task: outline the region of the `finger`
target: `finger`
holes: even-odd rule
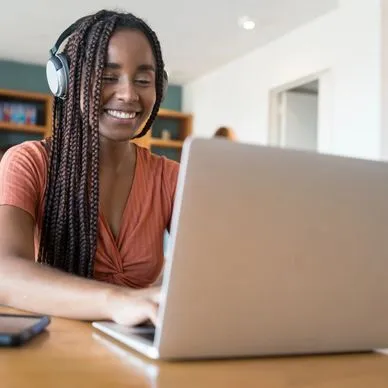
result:
[[[114,322],[121,325],[130,326],[136,326],[143,323],[143,322],[147,321],[149,315],[148,311],[144,311],[144,312],[134,315],[130,315],[128,318],[128,314],[122,314],[115,317],[114,318]]]
[[[161,294],[160,289],[156,289],[148,295],[148,300],[155,304],[160,304],[161,296]]]
[[[118,311],[113,318],[114,322],[115,322],[121,325],[130,326],[135,326],[147,321],[149,314],[149,306],[143,302],[142,304],[134,305],[122,309]]]

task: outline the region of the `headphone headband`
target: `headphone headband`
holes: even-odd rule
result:
[[[58,51],[63,42],[74,32],[79,25],[86,17],[83,17],[74,23],[64,30],[58,38],[53,47],[49,50],[50,56],[54,56]]]

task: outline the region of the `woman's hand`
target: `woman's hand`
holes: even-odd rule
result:
[[[149,321],[156,325],[156,320],[159,304],[160,288],[158,287],[136,290],[119,289],[111,291],[107,299],[107,308],[108,316],[116,323],[128,326],[134,326]]]

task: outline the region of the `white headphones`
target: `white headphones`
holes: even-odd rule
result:
[[[46,65],[46,75],[49,87],[54,96],[64,99],[67,94],[69,78],[69,69],[68,60],[66,54],[62,53],[57,53],[59,48],[65,39],[73,33],[76,27],[75,23],[69,27],[62,33],[53,47],[50,51],[50,57]]]

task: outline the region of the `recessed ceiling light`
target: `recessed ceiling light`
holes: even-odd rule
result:
[[[251,30],[255,28],[255,23],[253,20],[246,16],[239,18],[238,24],[243,28],[247,30]]]

